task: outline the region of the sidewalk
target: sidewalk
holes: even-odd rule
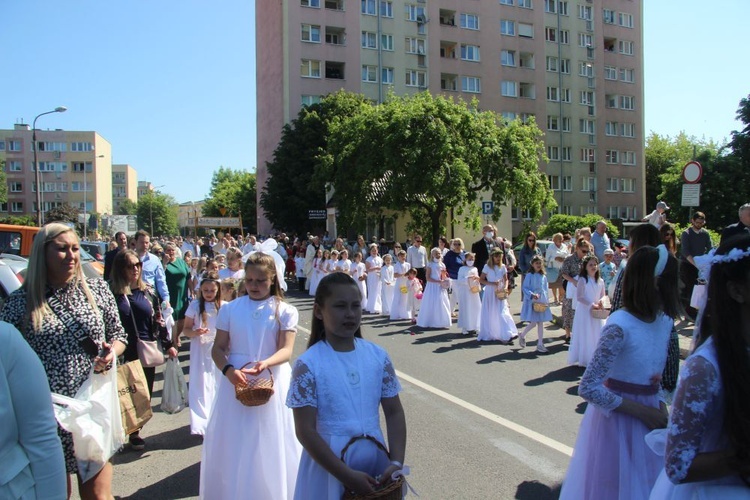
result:
[[[690,353],[692,338],[695,325],[691,322],[682,320],[678,320],[675,324],[678,334],[680,349],[680,358],[684,360]],[[553,316],[553,323],[562,328],[561,306],[552,306],[550,309]]]

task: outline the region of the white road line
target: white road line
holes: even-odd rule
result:
[[[537,432],[492,413],[486,410],[443,391],[404,373],[398,370],[395,371],[400,379],[431,393],[489,420],[506,428],[568,456],[572,456],[573,448]],[[298,325],[298,329],[310,335],[310,330]]]

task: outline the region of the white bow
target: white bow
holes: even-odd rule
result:
[[[283,291],[287,291],[287,285],[285,281],[285,263],[279,253],[275,251],[278,246],[278,242],[274,238],[269,238],[260,244],[259,249],[250,252],[242,257],[243,264],[244,262],[245,264],[250,256],[256,253],[262,253],[270,256],[274,259],[276,271],[277,280]]]

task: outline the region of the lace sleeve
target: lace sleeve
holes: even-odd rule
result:
[[[401,386],[392,363],[389,356],[386,356],[383,373],[381,398],[389,398],[397,396],[401,390]]]
[[[711,416],[711,409],[715,407],[720,388],[720,383],[718,375],[712,364],[702,356],[693,356],[685,362],[681,372],[667,431],[667,440],[665,458],[666,463],[665,468],[669,479],[674,483],[678,483],[684,480],[693,461],[699,449],[705,431]],[[716,421],[711,425],[719,425]]]
[[[295,364],[292,375],[292,378],[286,401],[286,405],[291,408],[295,408],[309,406],[317,408],[317,391],[315,378],[313,373],[305,363],[299,358]]]
[[[617,324],[608,324],[602,330],[601,337],[595,352],[584,374],[579,387],[579,395],[605,412],[606,414],[620,406],[623,398],[608,390],[603,384],[607,377],[613,362],[617,357],[624,346],[625,336],[623,329]]]
[[[623,307],[622,294],[622,287],[624,272],[624,268],[618,271],[616,279],[613,295],[611,299],[611,313],[613,313],[619,309]]]

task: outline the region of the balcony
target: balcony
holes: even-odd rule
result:
[[[453,11],[444,9],[440,9],[439,14],[439,21],[440,25],[445,26],[456,26],[455,20],[456,12],[457,11]]]
[[[345,79],[345,73],[344,71],[345,67],[345,63],[339,62],[326,61],[325,66],[325,79]]]

